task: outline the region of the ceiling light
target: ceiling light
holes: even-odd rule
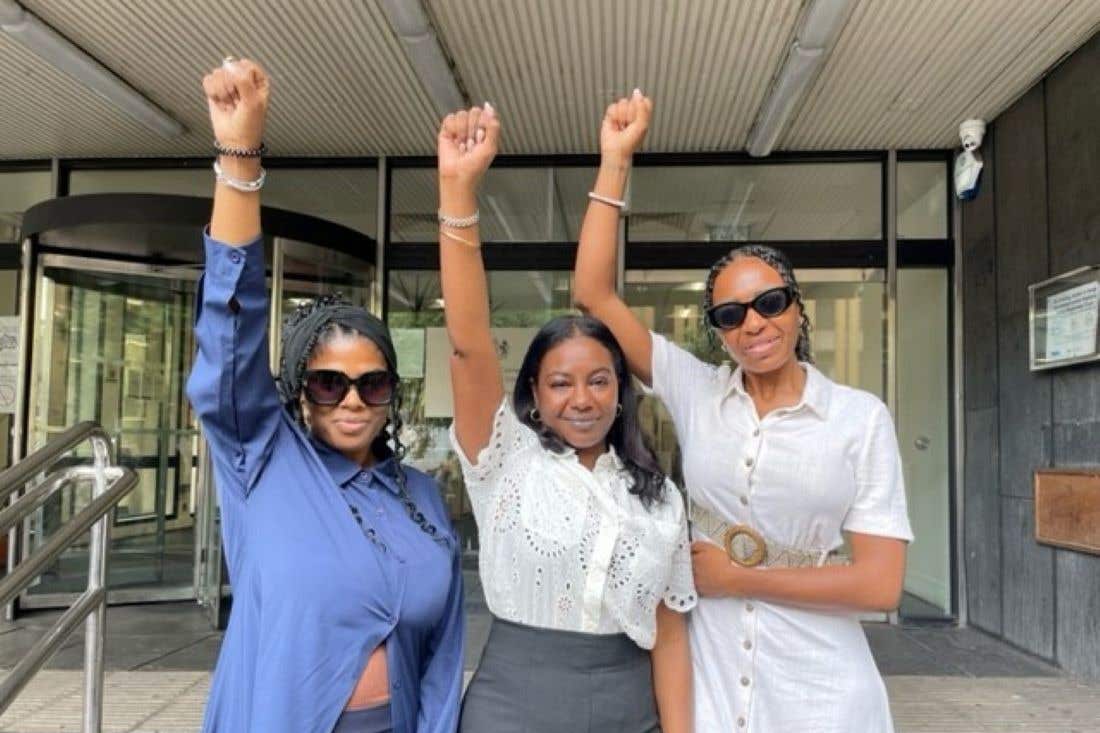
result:
[[[404,47],[408,59],[416,75],[423,85],[438,114],[442,116],[468,106],[439,40],[420,0],[380,0],[381,7],[393,31]]]
[[[796,106],[802,99],[808,86],[820,70],[848,16],[852,5],[851,0],[814,0],[790,49],[768,97],[761,107],[748,140],[747,147],[750,156],[761,157],[769,155]]]
[[[185,130],[184,126],[166,113],[89,55],[47,25],[37,17],[29,13],[13,0],[0,0],[0,28],[16,41],[51,65],[83,84],[100,96],[149,128],[166,137],[180,136]]]

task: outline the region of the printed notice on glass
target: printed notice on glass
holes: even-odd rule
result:
[[[1100,282],[1094,281],[1077,286],[1048,297],[1046,301],[1046,360],[1072,359],[1091,355],[1096,351],[1098,320],[1100,313]]]
[[[17,382],[17,370],[19,346],[19,316],[5,316],[0,318],[0,414],[14,414],[16,402]]]

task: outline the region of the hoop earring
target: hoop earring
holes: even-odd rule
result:
[[[539,411],[537,407],[534,407],[529,410],[529,417],[532,421],[537,423],[540,422],[540,415]]]

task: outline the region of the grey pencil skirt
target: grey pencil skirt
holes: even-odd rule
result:
[[[487,644],[463,701],[459,731],[463,733],[660,733],[654,694],[650,653],[639,647],[625,634],[601,635],[543,629],[493,619]]]

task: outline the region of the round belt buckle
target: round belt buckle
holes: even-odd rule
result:
[[[766,543],[763,537],[756,531],[747,525],[733,525],[724,533],[723,540],[725,549],[732,562],[744,567],[754,567],[759,565],[766,559]]]

